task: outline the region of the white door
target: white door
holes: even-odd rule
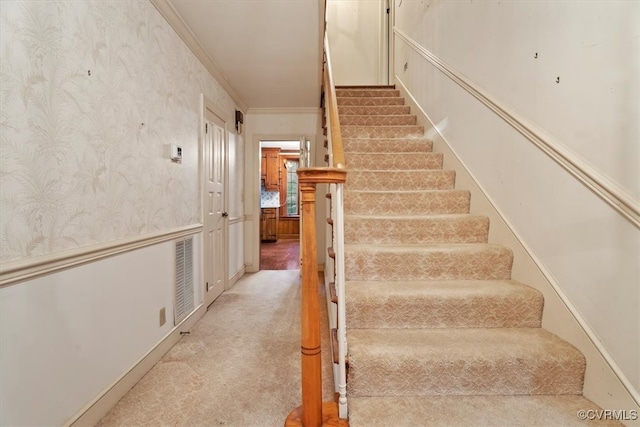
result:
[[[225,185],[226,175],[226,154],[227,140],[224,122],[208,108],[205,108],[205,132],[203,152],[204,160],[204,185],[203,208],[204,249],[205,302],[208,307],[224,290],[226,285],[226,225],[227,221]]]

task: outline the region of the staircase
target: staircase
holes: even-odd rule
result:
[[[508,248],[488,243],[489,219],[469,213],[470,191],[455,188],[455,171],[442,170],[443,154],[433,153],[431,144],[395,88],[337,88],[341,130],[349,173],[344,196],[345,269],[349,371],[347,380],[350,426],[533,426],[586,425],[576,415],[579,409],[599,409],[582,395],[586,359],[576,348],[540,327],[543,305],[541,293],[511,279],[512,253]]]

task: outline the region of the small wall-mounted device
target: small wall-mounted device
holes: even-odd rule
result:
[[[243,117],[243,113],[241,111],[237,110],[235,112],[235,126],[238,133],[239,134],[243,133],[242,132]]]
[[[165,147],[165,151],[168,156],[172,161],[177,162],[181,162],[182,158],[182,148],[179,146],[175,144],[166,144]]]

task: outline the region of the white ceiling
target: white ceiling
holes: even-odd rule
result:
[[[295,108],[318,107],[320,103],[320,89],[324,0],[168,0],[242,101],[248,108]]]

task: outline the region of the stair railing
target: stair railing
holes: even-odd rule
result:
[[[325,32],[324,44],[325,54],[325,62],[323,83],[324,89],[327,132],[328,167],[301,167],[297,171],[302,206],[301,211],[302,232],[301,239],[301,281],[301,331],[302,405],[291,412],[285,422],[285,426],[319,427],[331,419],[331,425],[349,425],[345,423],[336,424],[336,417],[347,419],[346,390],[346,340],[344,294],[344,269],[343,214],[343,186],[346,180],[346,172],[335,90],[332,76],[328,40]],[[332,193],[333,229],[335,254],[336,283],[338,298],[339,373],[340,373],[338,402],[322,402],[322,371],[318,287],[317,236],[315,210],[316,188],[317,184],[329,184]]]
[[[347,350],[346,327],[345,286],[344,253],[344,181],[330,185],[331,201],[331,213],[333,232],[334,271],[337,302],[337,328],[338,362],[337,384],[339,417],[343,419],[347,419],[346,374],[346,360]],[[328,37],[325,31],[324,44],[325,57],[324,78],[324,84],[326,96],[325,103],[326,125],[329,130],[328,137],[329,166],[342,170],[346,168],[334,79],[333,79],[331,58]]]

